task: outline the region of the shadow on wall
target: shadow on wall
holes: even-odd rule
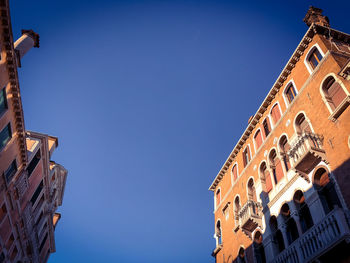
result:
[[[312,185],[307,191],[295,190],[292,200],[284,202],[281,207],[278,215],[271,215],[270,208],[272,204],[266,191],[260,194],[266,226],[263,233],[256,229],[252,234],[252,245],[246,248],[240,247],[238,255],[230,255],[224,259],[224,263],[245,263],[256,262],[260,263],[271,262],[281,263],[288,262],[350,262],[350,241],[349,214],[348,207],[350,200],[350,158],[348,160],[331,172],[327,166],[319,164],[314,170],[312,176]],[[308,178],[301,177],[309,183]]]

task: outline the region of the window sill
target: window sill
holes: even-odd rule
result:
[[[350,104],[350,95],[347,95],[346,97],[341,103],[333,112],[328,118],[330,120],[334,122],[337,121],[338,118],[345,110]]]

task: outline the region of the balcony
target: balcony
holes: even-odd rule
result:
[[[349,227],[346,221],[345,214],[341,208],[335,208],[332,212],[327,215],[322,221],[315,225],[296,240],[281,253],[271,262],[276,263],[287,263],[310,262],[316,261],[316,260],[330,249],[342,241],[350,237],[350,232]]]
[[[312,133],[303,133],[297,136],[291,143],[291,149],[287,152],[290,159],[291,165],[298,173],[302,175],[306,175],[314,169],[314,168],[321,160],[326,161],[326,157],[325,152],[322,148],[323,137],[319,135]]]
[[[251,233],[258,227],[256,226],[262,226],[262,206],[260,203],[250,200],[241,208],[241,209],[238,216],[239,218],[239,224],[242,229],[243,230],[248,232]]]

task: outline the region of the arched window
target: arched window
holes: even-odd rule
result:
[[[268,117],[263,121],[263,125],[265,136],[266,137],[267,137],[271,131],[271,127],[270,122]]]
[[[311,132],[311,128],[303,113],[300,113],[297,117],[295,121],[295,124],[297,132],[298,133],[300,134],[306,132],[306,133],[310,133]]]
[[[253,244],[254,252],[255,262],[260,263],[266,263],[266,260],[264,248],[262,241],[263,239],[262,235],[260,231],[257,231],[254,236],[254,240]]]
[[[250,200],[255,202],[257,201],[256,192],[253,179],[251,178],[248,182],[247,186],[248,190],[248,200]],[[253,206],[254,208],[256,207],[254,206]]]
[[[271,216],[269,223],[270,229],[273,236],[273,242],[278,253],[281,253],[285,248],[284,240],[283,237],[282,233],[278,228],[277,219],[275,216]]]
[[[248,163],[249,163],[251,159],[249,145],[248,145],[243,152],[243,157],[244,167],[246,167]]]
[[[276,125],[276,124],[281,117],[281,113],[279,107],[278,103],[277,105],[276,103],[271,110],[271,115],[273,122],[274,125]]]
[[[279,143],[280,150],[283,161],[286,171],[287,171],[291,168],[288,155],[289,148],[290,150],[290,144],[289,146],[288,140],[286,135],[283,135],[280,140]]]
[[[240,200],[239,196],[236,196],[234,203],[234,213],[235,223],[236,229],[239,225],[239,213],[241,209]]]
[[[275,150],[274,149],[270,152],[269,156],[270,166],[272,170],[272,174],[274,179],[275,184],[277,184],[284,176],[284,175],[281,163],[279,159]]]
[[[220,220],[218,220],[216,226],[216,235],[218,242],[219,245],[222,244],[222,237],[221,224]]]
[[[238,169],[237,164],[235,164],[232,169],[233,180],[234,180],[235,182],[238,177]]]
[[[270,174],[268,170],[265,162],[263,162],[260,166],[260,176],[262,183],[264,187],[264,189],[262,189],[268,193],[272,190],[272,182]]]
[[[326,100],[332,111],[334,111],[343,101],[346,97],[346,93],[345,92],[341,86],[340,83],[335,80],[333,76],[329,76],[324,82],[322,86],[322,90],[324,94]]]
[[[293,101],[296,96],[297,95],[296,90],[293,84],[291,83],[290,83],[285,90],[285,95],[287,99],[289,104]]]
[[[216,192],[215,198],[216,200],[216,209],[218,207],[221,201],[221,192],[219,188]]]
[[[294,195],[293,200],[297,209],[299,216],[300,223],[303,233],[304,233],[313,226],[313,220],[308,206],[305,201],[305,198],[302,192],[303,191],[298,190]]]
[[[282,216],[286,225],[286,232],[287,238],[289,245],[293,243],[299,236],[299,235],[296,223],[292,216],[291,215],[289,206],[286,202],[281,208],[281,212],[280,213]]]
[[[309,53],[307,57],[307,61],[309,65],[310,65],[312,69],[315,69],[322,59],[323,57],[321,53],[320,52],[317,47],[314,47]]]
[[[321,199],[322,205],[326,214],[333,210],[336,207],[342,207],[338,196],[335,187],[334,182],[330,180],[328,172],[324,168],[320,168],[315,172],[314,179],[314,186],[317,191],[318,191],[320,199]]]
[[[262,136],[260,128],[255,134],[254,139],[256,147],[256,150],[258,150],[262,144],[263,143]]]

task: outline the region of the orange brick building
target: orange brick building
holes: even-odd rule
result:
[[[21,64],[22,57],[33,47],[39,47],[39,36],[31,30],[22,30],[22,35],[15,43],[13,39],[8,0],[0,0],[0,49],[0,172],[0,262],[46,262],[50,254],[55,251],[54,229],[61,215],[56,213],[57,207],[61,205],[66,181],[67,172],[62,166],[51,161],[51,156],[58,144],[58,138],[39,133],[26,131],[24,125],[24,119],[17,71]]]
[[[212,254],[218,263],[248,262],[350,262],[350,248],[349,244],[350,232],[349,224],[350,184],[350,35],[330,28],[328,18],[322,15],[322,9],[310,7],[304,19],[309,28],[254,116],[249,119],[248,126],[209,188],[214,193],[215,237],[216,246]]]

